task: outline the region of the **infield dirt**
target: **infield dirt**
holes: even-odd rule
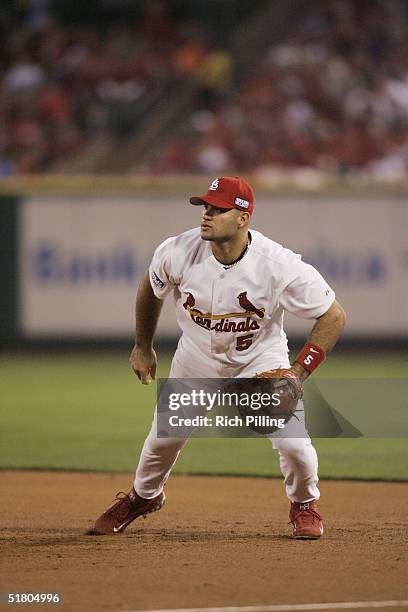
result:
[[[407,532],[408,484],[322,481],[320,508],[326,522],[326,533],[320,541],[293,541],[288,523],[288,503],[281,480],[256,478],[173,476],[166,487],[167,504],[160,512],[138,520],[121,536],[89,536],[85,534],[95,519],[110,503],[117,491],[130,489],[132,475],[114,474],[4,471],[0,473],[2,502],[0,511],[2,542],[1,592],[59,592],[64,598],[63,606],[41,606],[41,610],[61,608],[68,611],[119,610],[236,606],[270,604],[408,599],[407,575],[408,571]],[[17,607],[33,610],[35,605]]]

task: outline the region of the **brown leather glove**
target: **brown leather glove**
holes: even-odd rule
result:
[[[253,407],[244,405],[240,402],[235,405],[240,415],[245,418],[249,416],[268,417],[271,419],[283,419],[285,424],[292,418],[295,413],[298,401],[302,396],[302,389],[300,380],[295,373],[290,369],[280,368],[257,373],[253,379],[241,378],[237,378],[230,380],[226,390],[230,392],[253,394],[268,394],[278,400],[269,405],[261,407],[255,410]],[[269,434],[276,431],[280,428],[276,425],[260,422],[263,420],[259,418],[257,422],[247,423],[247,426],[258,433]]]
[[[273,379],[279,381],[275,385],[276,388],[287,389],[291,396],[297,402],[302,396],[302,388],[300,379],[292,369],[281,368],[265,371],[260,373],[256,373],[255,378],[262,378]]]

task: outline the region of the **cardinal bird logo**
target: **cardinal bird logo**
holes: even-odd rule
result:
[[[260,329],[260,325],[257,320],[251,318],[252,313],[256,315],[260,318],[264,317],[265,308],[256,308],[247,297],[247,292],[240,293],[237,298],[243,311],[237,312],[230,312],[216,313],[210,312],[204,313],[196,307],[196,301],[194,296],[191,292],[186,292],[186,298],[183,304],[183,308],[187,311],[194,323],[205,329],[217,332],[235,333],[250,332]],[[238,323],[235,319],[241,319]]]
[[[246,313],[254,313],[259,316],[257,317],[263,318],[264,316],[264,309],[259,309],[253,305],[251,301],[249,300],[247,296],[247,292],[245,291],[246,292],[241,292],[237,297],[240,305],[244,310],[245,308]]]
[[[193,308],[195,304],[195,299],[193,295],[189,292],[187,292],[187,296],[186,300],[183,305],[183,307],[187,310]]]

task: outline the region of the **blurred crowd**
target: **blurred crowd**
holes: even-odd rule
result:
[[[0,9],[0,32],[5,43],[0,53],[0,175],[46,171],[57,161],[77,154],[100,138],[121,139],[137,128],[144,115],[175,81],[196,70],[208,51],[209,41],[199,23],[188,15],[183,19],[168,12],[169,1],[153,0],[144,3],[125,0],[113,3],[108,0],[95,0],[82,15],[76,2],[71,5],[63,0],[27,0],[20,3],[21,10],[16,12],[7,1]],[[65,7],[68,13],[62,16],[52,9]]]
[[[25,9],[12,19],[3,6],[0,23],[4,44],[0,53],[0,175],[48,171],[58,161],[77,154],[106,136],[117,141],[135,131],[158,99],[162,99],[174,84],[186,77],[195,79],[199,87],[198,103],[181,125],[140,168],[152,173],[185,172],[221,173],[226,172],[272,172],[277,168],[307,167],[337,174],[361,170],[385,178],[400,178],[408,173],[408,9],[405,0],[309,0],[305,9],[248,73],[241,75],[227,46],[209,35],[209,25],[198,19],[182,19],[171,14],[164,0],[145,1],[140,12],[127,20],[98,23],[64,23],[52,13],[53,0],[25,0]]]
[[[152,172],[189,172],[220,173],[230,171],[272,173],[278,168],[306,167],[336,174],[350,173],[361,170],[369,174],[386,179],[397,179],[408,175],[408,4],[402,1],[350,0],[309,0],[305,14],[300,14],[284,37],[272,45],[247,77],[236,79],[237,86],[227,95],[213,96],[196,110],[177,137],[169,140],[149,165]]]

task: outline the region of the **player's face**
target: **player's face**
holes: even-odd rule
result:
[[[201,238],[205,240],[221,242],[234,238],[237,234],[238,230],[242,225],[242,213],[236,209],[224,209],[205,204],[202,217],[201,228]]]

